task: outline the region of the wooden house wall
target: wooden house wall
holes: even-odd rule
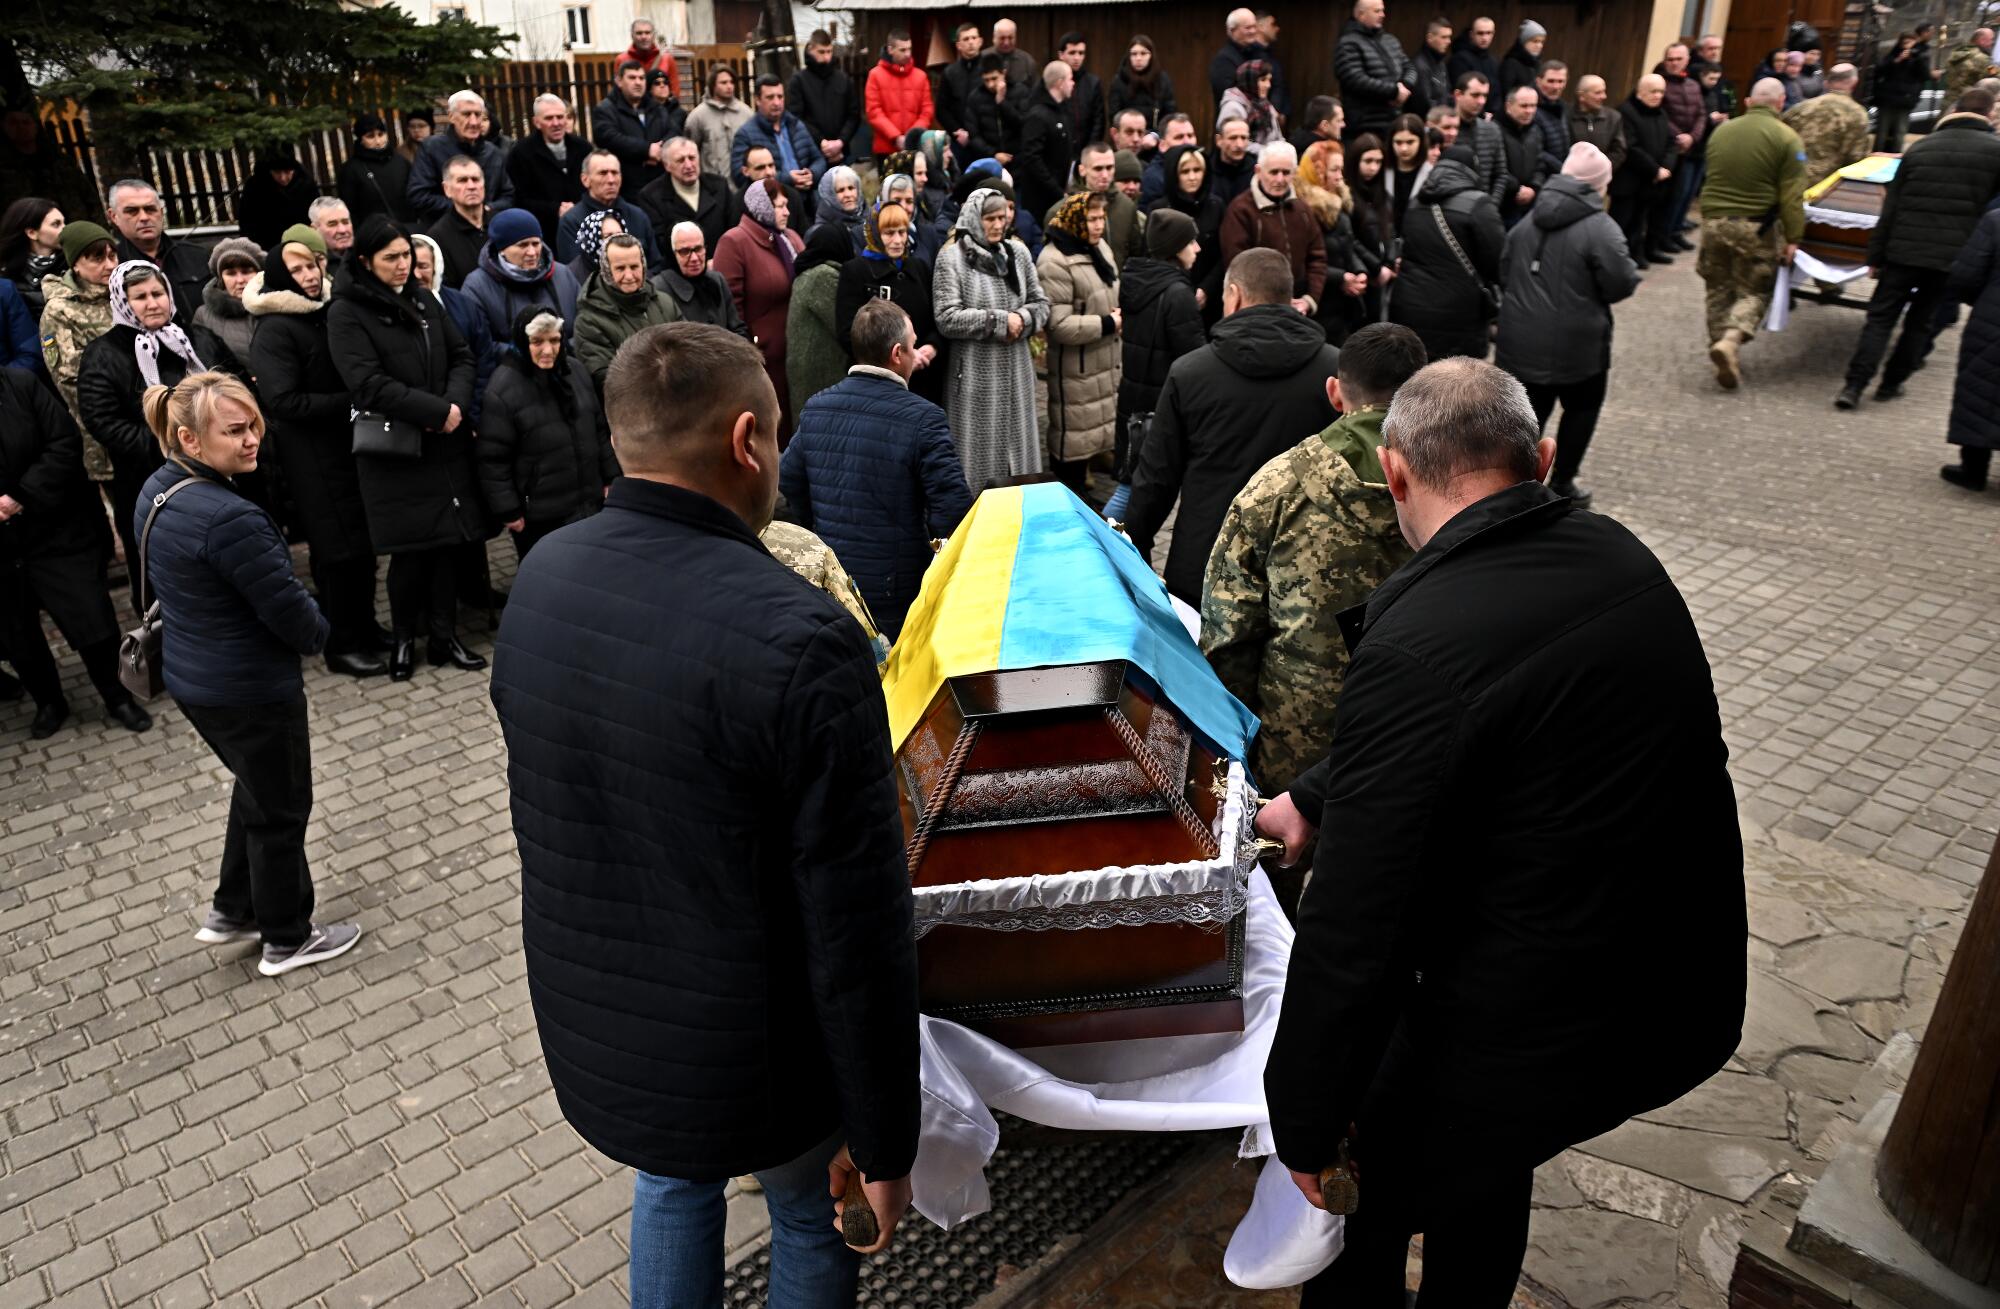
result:
[[[928,49],[931,29],[941,27],[945,45],[957,24],[976,21],[989,38],[994,19],[1006,15],[1018,25],[1021,47],[1045,62],[1054,57],[1056,38],[1069,31],[1081,31],[1090,43],[1088,68],[1109,84],[1134,33],[1150,35],[1174,82],[1182,110],[1193,115],[1199,132],[1207,133],[1215,107],[1207,82],[1208,61],[1226,40],[1221,21],[1227,5],[1144,0],[1140,2],[1024,8],[948,8],[857,12],[858,38],[866,48],[877,47],[892,26],[911,30],[918,51]],[[1440,13],[1462,26],[1481,13],[1496,20],[1495,56],[1505,55],[1523,18],[1543,23],[1551,35],[1544,54],[1564,60],[1575,75],[1590,71],[1605,76],[1615,100],[1627,93],[1638,74],[1658,60],[1658,52],[1647,49],[1654,10],[1651,0],[1581,0],[1556,4],[1493,0],[1487,3],[1391,4],[1388,27],[1412,53],[1420,46],[1428,19]],[[1351,13],[1351,5],[1335,2],[1304,7],[1278,6],[1281,29],[1275,52],[1285,68],[1295,114],[1312,94],[1338,91],[1331,64],[1334,46]]]

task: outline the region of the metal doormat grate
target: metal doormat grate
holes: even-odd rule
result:
[[[1210,1139],[1203,1133],[1123,1133],[1087,1134],[1052,1132],[1000,1114],[1001,1143],[987,1169],[993,1209],[947,1233],[912,1214],[899,1228],[894,1246],[864,1262],[856,1304],[861,1309],[964,1309],[992,1290],[1002,1265],[1024,1270],[1045,1255],[1065,1236],[1084,1232],[1129,1191],[1147,1182],[1188,1151]],[[731,1309],[765,1305],[771,1259],[767,1248],[726,1272],[724,1304]],[[1009,1145],[1010,1136],[1032,1143]]]

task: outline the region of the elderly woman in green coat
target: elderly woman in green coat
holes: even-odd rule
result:
[[[796,412],[813,395],[842,381],[851,361],[841,345],[834,318],[841,267],[854,254],[846,226],[827,222],[815,228],[794,264],[795,275],[787,319],[786,368],[788,389]]]
[[[648,281],[643,244],[636,236],[622,234],[609,237],[601,254],[599,268],[587,280],[578,301],[574,338],[575,352],[600,390],[616,351],[627,339],[646,327],[680,320],[679,303]]]

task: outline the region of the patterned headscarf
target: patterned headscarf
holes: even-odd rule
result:
[[[1090,201],[1094,198],[1103,199],[1088,192],[1074,192],[1064,197],[1050,215],[1047,221],[1045,230],[1050,233],[1061,232],[1083,242],[1088,242],[1087,215]]]
[[[865,259],[881,262],[891,262],[900,269],[912,248],[906,244],[905,257],[896,259],[888,254],[880,232],[884,208],[897,210],[902,217],[907,231],[914,227],[915,217],[903,203],[879,199],[866,223],[866,245],[862,255]],[[914,233],[911,229],[908,233],[913,244]]]
[[[144,328],[131,307],[126,288],[127,277],[142,270],[152,275],[165,288],[170,316],[174,310],[172,285],[161,270],[148,260],[136,259],[122,262],[113,269],[109,287],[110,306],[114,322],[134,329],[137,334],[134,347],[136,360],[145,385],[152,386],[160,383],[158,357],[163,345],[181,358],[189,374],[208,370],[183,329],[170,318],[166,326],[156,330]]]
[[[1250,111],[1249,125],[1254,139],[1263,139],[1276,129],[1276,111],[1270,100],[1258,94],[1257,83],[1264,77],[1273,75],[1272,66],[1262,59],[1252,59],[1239,65],[1234,85],[1249,103]]]
[[[882,164],[882,171],[885,177],[892,174],[914,175],[914,163],[917,152],[910,150],[899,150],[888,155]]]
[[[788,231],[777,228],[774,200],[763,180],[751,183],[744,194],[744,208],[758,224],[773,234],[773,245],[789,279],[794,273],[796,251],[787,237]]]
[[[841,212],[859,214],[861,207],[861,189],[859,177],[855,170],[845,165],[835,165],[827,170],[818,185],[817,194],[821,207],[820,212],[823,218]],[[836,188],[843,180],[854,185],[854,209],[848,210],[840,205],[836,193]]]
[[[592,266],[600,265],[607,238],[603,231],[603,224],[607,217],[617,220],[623,228],[623,219],[613,209],[603,209],[592,213],[584,218],[579,228],[576,239],[579,250]]]

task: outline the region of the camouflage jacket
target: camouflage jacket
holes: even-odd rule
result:
[[[1366,597],[1412,554],[1402,536],[1376,457],[1383,410],[1367,409],[1342,416],[1326,429],[1265,464],[1232,501],[1208,562],[1202,607],[1201,648],[1228,689],[1262,718],[1250,761],[1261,791],[1274,796],[1327,753],[1347,656],[1335,615]]]
[[[1865,109],[1849,96],[1830,92],[1801,102],[1783,115],[1783,121],[1797,133],[1806,153],[1805,184],[1810,187],[1840,168],[1866,157],[1872,151],[1872,137]]]
[[[83,435],[85,469],[91,481],[109,481],[113,473],[107,451],[93,438],[81,413],[77,390],[81,359],[86,347],[113,326],[108,289],[80,282],[72,271],[43,279],[45,306],[40,325],[42,351],[51,376]]]
[[[1994,72],[1996,66],[1993,52],[1980,50],[1975,44],[1968,43],[1955,49],[1950,56],[1944,71],[1944,110],[1949,113],[1953,104],[1963,92]]]
[[[813,585],[825,591],[856,619],[868,641],[879,672],[887,660],[888,642],[878,631],[863,598],[831,548],[814,533],[795,524],[774,520],[759,537],[771,555]]]

